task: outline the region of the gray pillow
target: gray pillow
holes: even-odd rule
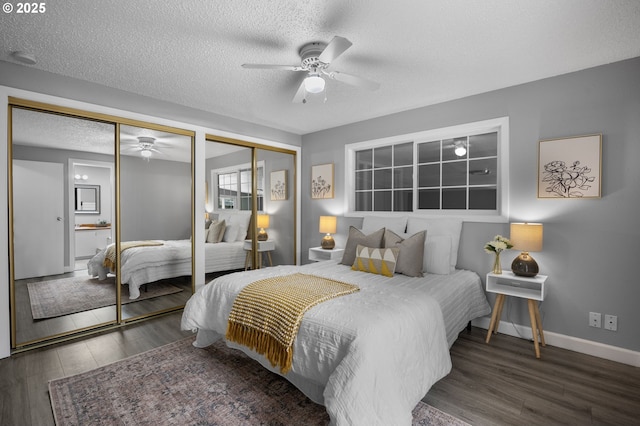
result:
[[[405,239],[391,231],[386,230],[384,234],[383,245],[386,249],[396,247],[399,251],[395,272],[414,277],[422,277],[424,249],[426,234],[426,230],[418,232]]]
[[[356,251],[358,244],[368,247],[375,248],[382,248],[382,239],[386,228],[382,228],[368,235],[366,235],[358,229],[350,225],[348,238],[341,263],[345,265],[352,266],[356,257]]]

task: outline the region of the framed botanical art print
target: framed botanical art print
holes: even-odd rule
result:
[[[271,201],[282,201],[287,199],[287,170],[280,170],[278,171],[272,171],[270,175],[270,183]]]
[[[599,198],[601,194],[601,166],[602,134],[596,134],[558,139],[539,140],[538,179],[538,198]]]
[[[324,164],[312,166],[311,175],[311,199],[330,199],[334,197],[334,166],[333,162],[328,164]]]

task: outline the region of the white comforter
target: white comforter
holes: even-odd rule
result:
[[[129,285],[130,299],[137,299],[140,295],[139,287],[145,284],[163,279],[184,276],[192,274],[192,264],[191,259],[192,245],[190,240],[162,240],[163,245],[134,247],[124,250],[121,254],[122,269],[121,274],[121,283]],[[237,269],[244,267],[246,253],[243,249],[244,241],[236,241],[227,243],[205,244],[205,273]],[[103,265],[106,249],[103,249],[88,262],[88,275],[104,280],[111,271]]]
[[[332,299],[314,307],[305,314],[295,341],[292,370],[284,376],[314,401],[325,405],[333,425],[409,425],[412,421],[411,411],[436,381],[448,374],[451,365],[442,314],[439,304],[417,285],[394,285],[394,278],[370,280],[371,274],[351,271],[348,267],[330,262],[321,262],[303,267],[283,266],[227,275],[216,279],[193,295],[186,305],[182,320],[182,329],[199,331],[194,345],[201,347],[209,345],[225,335],[228,316],[236,296],[244,286],[256,280],[271,276],[303,272],[357,284],[361,290],[357,293]],[[240,349],[259,361],[267,368],[279,374],[264,357],[237,344],[227,343],[232,347]]]

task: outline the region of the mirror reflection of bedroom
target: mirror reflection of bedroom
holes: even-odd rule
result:
[[[192,136],[147,128],[122,125],[120,129],[120,213],[121,258],[120,277],[122,285],[122,318],[126,320],[183,306],[192,294],[193,255],[192,240]],[[95,258],[96,271],[105,266],[105,258],[115,260],[115,249]],[[89,272],[93,272],[90,261]]]
[[[18,102],[19,106],[11,106],[11,243],[12,275],[11,290],[13,347],[23,347],[87,330],[100,328],[181,308],[192,294],[193,256],[192,229],[193,179],[192,156],[193,132],[149,124],[149,128],[118,124],[106,116],[83,117],[84,113],[53,107],[53,111],[40,110]],[[122,246],[119,256],[115,248],[119,237]],[[115,156],[116,147],[120,148],[120,157]],[[118,292],[117,281],[122,283]]]
[[[115,124],[13,107],[12,111],[12,177],[13,241],[15,338],[16,343],[31,342],[85,328],[116,321],[116,292],[113,286],[99,286],[89,278],[86,267],[87,259],[113,240]],[[100,192],[84,193],[84,212],[76,208],[76,188],[100,188]]]
[[[237,145],[232,143],[207,140],[206,148],[205,251],[205,282],[209,282],[217,276],[234,271],[295,263],[295,198],[291,194],[295,168],[295,157],[291,153]],[[252,220],[254,199],[256,220]],[[257,168],[252,172],[254,154]],[[257,241],[252,242],[253,235]]]

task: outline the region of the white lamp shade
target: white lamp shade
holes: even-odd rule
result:
[[[337,218],[334,216],[320,216],[319,227],[319,232],[321,233],[332,234],[336,233],[337,227]]]
[[[146,158],[151,157],[152,153],[150,150],[146,149],[142,149],[141,152],[141,156]]]
[[[270,219],[269,215],[263,214],[259,214],[257,217],[257,227],[260,228],[268,228],[270,223]]]
[[[519,250],[529,252],[536,252],[542,250],[543,240],[543,225],[539,223],[511,223],[510,228],[510,240],[513,245],[513,248]]]
[[[316,75],[307,77],[304,81],[305,89],[307,92],[315,94],[323,91],[325,87],[325,83],[324,79]]]

